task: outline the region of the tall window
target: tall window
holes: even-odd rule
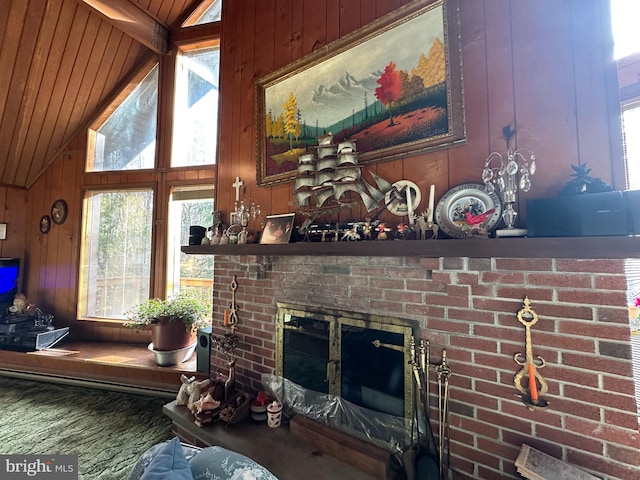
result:
[[[155,161],[157,102],[158,96],[158,66],[156,65],[99,128],[89,131],[88,153],[86,171],[91,172],[128,170],[135,169],[150,169],[154,167]]]
[[[191,226],[211,227],[213,221],[215,170],[218,130],[218,87],[220,56],[218,38],[203,40],[198,37],[197,47],[182,43],[177,57],[165,56],[159,62],[177,62],[170,68],[148,65],[117,99],[117,108],[110,107],[89,131],[85,174],[87,186],[84,199],[78,313],[79,318],[121,321],[132,307],[151,297],[167,297],[183,293],[193,293],[211,305],[213,293],[213,256],[182,254],[181,247],[189,244],[189,230]],[[166,116],[158,108],[172,104],[173,122],[165,122]],[[206,0],[205,7],[221,6],[221,0]],[[156,142],[156,138],[171,138],[172,142]],[[176,85],[173,90],[162,89],[162,85]],[[168,77],[160,80],[160,71]],[[158,131],[158,127],[174,129]],[[100,172],[111,172],[108,177]]]
[[[626,188],[630,190],[640,189],[640,95],[629,95],[625,93],[628,89],[622,89],[621,98],[623,141],[625,160]],[[614,38],[615,56],[618,60],[631,55],[640,51],[640,38],[637,33],[637,20],[640,14],[640,4],[635,0],[611,0],[611,10]],[[633,369],[638,417],[640,423],[640,322],[637,317],[640,313],[640,309],[635,307],[636,299],[640,297],[640,258],[625,260],[625,270],[628,288],[627,292],[631,337]],[[638,87],[631,90],[638,93]],[[640,85],[639,81],[636,86]]]
[[[176,167],[203,165],[210,165],[216,163],[218,114],[218,90],[220,49],[217,46],[182,52],[177,57],[174,108],[173,147],[171,166]]]
[[[212,224],[212,213],[214,209],[214,193],[213,186],[199,186],[197,187],[177,187],[172,190],[169,207],[168,249],[167,269],[169,273],[167,277],[167,295],[173,295],[180,293],[193,294],[204,300],[210,305],[213,294],[213,255],[189,255],[182,253],[180,246],[189,244],[190,226],[202,226],[206,228]]]
[[[86,191],[83,207],[83,225],[82,238],[84,239],[80,262],[80,278],[81,292],[79,306],[79,314],[81,318],[102,318],[121,319],[127,310],[149,297],[150,281],[151,248],[154,194],[151,189],[125,189],[117,191]]]

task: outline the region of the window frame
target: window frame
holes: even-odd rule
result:
[[[154,194],[149,298],[165,298],[167,293],[168,236],[169,205],[171,190],[175,187],[206,185],[217,185],[217,163],[212,165],[171,167],[173,128],[173,111],[177,53],[178,49],[185,51],[214,46],[220,48],[221,30],[221,21],[216,23],[180,28],[172,33],[173,43],[171,55],[157,56],[151,52],[141,63],[139,67],[122,83],[123,87],[105,102],[107,106],[88,127],[86,156],[93,151],[96,137],[95,131],[127,97],[141,80],[145,78],[157,63],[159,67],[155,165],[153,169],[100,172],[89,172],[85,170],[83,175],[82,198],[87,190],[106,191],[110,189],[117,190],[140,187],[152,187]],[[77,312],[80,313],[81,301],[86,300],[87,285],[79,281],[77,289]],[[123,323],[112,318],[99,318],[77,315],[78,320],[111,323]],[[85,246],[84,238],[81,238],[79,256],[82,257]],[[220,141],[218,137],[216,158],[219,152]],[[222,79],[222,59],[219,71]],[[219,138],[220,115],[218,121],[218,136]],[[79,270],[77,278],[81,278]]]
[[[86,304],[88,290],[90,286],[87,282],[87,276],[83,274],[84,264],[84,260],[88,246],[85,242],[87,233],[87,225],[88,217],[85,210],[85,203],[87,199],[87,193],[91,192],[95,194],[100,193],[119,192],[137,190],[149,190],[153,193],[154,203],[153,201],[152,224],[151,247],[150,270],[151,274],[150,285],[153,285],[153,276],[155,261],[153,253],[154,247],[154,240],[156,237],[157,195],[157,184],[153,182],[143,183],[113,184],[82,186],[82,193],[81,236],[78,272],[77,309],[77,319],[83,321],[117,323],[122,323],[122,320],[112,318],[88,316],[81,306]]]

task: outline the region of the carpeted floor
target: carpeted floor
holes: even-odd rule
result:
[[[85,480],[115,480],[126,479],[137,458],[152,445],[171,438],[171,420],[162,413],[162,406],[171,400],[162,398],[3,377],[0,377],[0,454],[78,454],[79,478]]]

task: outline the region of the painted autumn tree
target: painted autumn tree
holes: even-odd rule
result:
[[[375,89],[375,96],[380,102],[388,108],[390,119],[389,126],[394,126],[392,111],[392,103],[400,98],[402,90],[402,84],[398,70],[396,70],[396,65],[392,60],[385,68],[381,76],[376,81],[380,86]]]
[[[297,105],[297,100],[293,92],[290,92],[288,99],[283,105],[284,129],[284,133],[288,136],[290,143],[290,149],[293,149],[293,138],[298,138],[301,133],[301,126],[298,117],[299,112]]]

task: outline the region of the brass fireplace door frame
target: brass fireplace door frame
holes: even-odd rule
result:
[[[342,347],[340,334],[343,324],[360,328],[373,329],[402,335],[404,344],[401,348],[403,353],[404,409],[404,418],[409,421],[413,418],[415,394],[414,390],[413,375],[410,365],[411,360],[410,343],[418,327],[417,322],[404,319],[312,306],[306,306],[277,302],[278,311],[276,317],[276,364],[275,371],[276,375],[282,377],[284,368],[284,330],[297,328],[287,325],[289,318],[296,317],[329,322],[329,360],[327,364],[327,381],[329,381],[329,394],[341,396],[341,388],[342,380],[339,365]],[[390,348],[383,344],[378,348]]]

